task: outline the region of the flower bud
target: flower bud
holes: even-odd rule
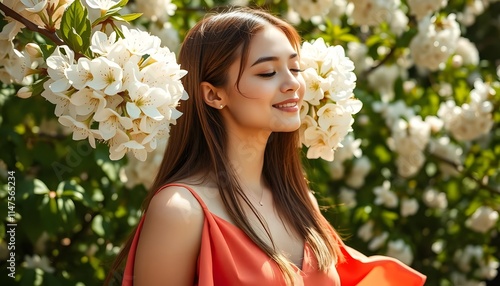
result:
[[[17,96],[21,98],[26,99],[32,96],[32,89],[29,87],[24,86],[19,89],[17,93]]]
[[[25,47],[26,52],[28,53],[31,59],[35,59],[40,58],[42,57],[42,53],[40,47],[35,43],[28,43]]]

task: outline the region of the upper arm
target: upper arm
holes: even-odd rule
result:
[[[189,191],[182,187],[170,186],[161,191],[153,197],[148,208],[138,243],[134,265],[134,285],[138,286],[173,285],[192,285],[195,275],[197,259],[199,254],[204,217],[203,212],[198,202]]]

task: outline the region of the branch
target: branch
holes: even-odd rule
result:
[[[55,44],[59,46],[61,45],[65,45],[65,43],[59,38],[55,32],[52,32],[44,28],[38,26],[11,9],[1,2],[0,3],[0,10],[4,12],[6,16],[10,17],[19,22],[23,24],[30,30],[46,36],[48,38]]]
[[[384,64],[392,57],[396,50],[396,49],[394,46],[387,55],[380,61],[375,65],[370,68],[363,73],[363,76],[366,77],[371,73]]]
[[[462,173],[465,177],[469,178],[479,185],[479,187],[484,189],[491,193],[493,195],[500,195],[500,189],[494,187],[484,183],[484,182],[477,178],[472,174],[468,171],[465,171],[463,166],[452,161],[446,158],[440,156],[436,154],[430,154],[431,156],[441,162],[449,165],[455,168],[458,172]]]

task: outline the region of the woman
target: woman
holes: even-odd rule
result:
[[[310,192],[300,164],[298,150],[301,102],[304,92],[304,82],[301,75],[299,54],[300,36],[289,24],[265,12],[246,9],[237,9],[205,18],[189,31],[179,54],[179,64],[189,72],[183,79],[183,84],[191,98],[179,106],[183,115],[172,129],[168,146],[151,194],[145,202],[146,211],[135,233],[118,258],[112,273],[128,254],[122,285],[315,285],[423,285],[425,277],[393,259],[387,258],[367,258],[345,246],[320,212],[314,197]]]

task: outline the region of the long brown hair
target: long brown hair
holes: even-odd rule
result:
[[[281,270],[288,285],[294,284],[295,274],[290,262],[272,246],[265,243],[251,226],[242,208],[241,199],[245,202],[263,223],[261,217],[245,195],[238,183],[236,175],[225,153],[227,149],[226,130],[219,111],[207,105],[202,98],[200,83],[205,81],[219,87],[226,83],[229,66],[239,58],[241,64],[237,84],[242,74],[252,37],[266,25],[272,25],[283,31],[294,48],[299,52],[300,46],[300,37],[295,29],[288,23],[263,11],[244,8],[239,8],[206,17],[195,25],[188,33],[179,52],[179,64],[189,73],[181,79],[189,96],[188,100],[181,103],[179,109],[183,114],[172,128],[167,149],[151,191],[144,203],[144,211],[148,206],[150,201],[156,191],[166,184],[182,180],[194,174],[211,172],[215,176],[221,198],[232,220],[240,228],[270,257],[275,261]],[[298,131],[293,132],[276,132],[271,134],[266,145],[263,170],[263,175],[273,194],[275,206],[282,220],[304,238],[316,256],[319,270],[326,271],[342,257],[337,236],[322,215],[316,209],[310,198],[307,184],[300,160],[298,145],[299,139]],[[123,263],[130,248],[133,236],[131,236],[119,254],[107,278],[107,282]]]

